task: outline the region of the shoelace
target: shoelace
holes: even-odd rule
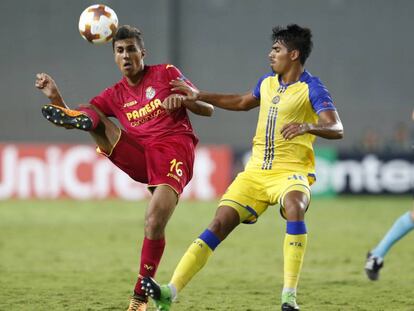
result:
[[[294,293],[289,292],[289,293],[284,294],[286,295],[285,298],[285,302],[287,302],[289,304],[296,305],[296,294]]]
[[[131,300],[131,304],[129,309],[131,309],[132,306],[135,310],[138,310],[139,307],[144,306],[145,306],[146,303],[137,299],[133,298]]]

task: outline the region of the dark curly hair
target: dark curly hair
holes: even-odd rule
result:
[[[115,42],[121,40],[133,38],[135,38],[140,48],[143,49],[144,47],[143,35],[140,30],[134,27],[128,25],[124,25],[119,27],[118,27],[114,36],[112,40],[112,46],[114,49]]]
[[[282,43],[287,47],[289,51],[295,50],[295,49],[299,51],[301,64],[303,65],[309,56],[313,47],[311,30],[308,28],[303,28],[296,24],[289,24],[286,28],[279,26],[274,27],[272,30],[272,39],[274,43],[278,42]]]

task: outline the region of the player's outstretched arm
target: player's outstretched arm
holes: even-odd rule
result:
[[[339,139],[343,138],[343,126],[338,114],[335,110],[328,110],[322,111],[319,115],[319,120],[317,124],[307,123],[292,123],[286,124],[282,127],[281,132],[282,136],[287,140],[289,140],[297,136],[307,133],[311,134],[328,139]]]
[[[168,112],[172,112],[184,106],[185,107],[195,114],[203,116],[208,116],[208,117],[212,115],[214,111],[214,107],[208,103],[202,102],[197,100],[189,99],[185,96],[178,94],[173,94],[164,99],[162,106]]]
[[[252,109],[260,105],[260,101],[256,98],[250,92],[243,94],[224,94],[212,93],[200,91],[198,99],[212,104],[214,106],[224,109],[234,111],[247,111]]]
[[[184,106],[192,112],[197,115],[211,117],[214,111],[214,107],[210,104],[199,100],[194,101],[192,100],[184,100]]]
[[[198,100],[212,104],[212,105],[223,109],[237,111],[247,111],[260,105],[260,101],[251,94],[251,92],[244,94],[223,94],[211,93],[203,91],[200,91],[188,85],[185,81],[179,80],[174,80],[169,83],[173,86],[172,90],[184,93],[189,100]]]
[[[41,90],[44,95],[49,98],[50,102],[55,105],[64,108],[68,108],[64,101],[54,80],[48,74],[44,73],[39,73],[36,75],[35,86],[40,90]]]

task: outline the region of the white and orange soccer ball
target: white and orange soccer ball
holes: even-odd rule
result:
[[[115,33],[118,26],[118,19],[116,13],[109,7],[105,5],[100,4],[96,4],[88,7],[84,10],[80,16],[79,23],[79,30],[82,37],[89,42],[95,44],[100,44],[105,43],[110,41]]]

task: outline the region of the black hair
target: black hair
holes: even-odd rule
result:
[[[282,26],[277,26],[272,29],[272,39],[274,43],[278,42],[283,43],[287,47],[289,51],[298,50],[300,55],[299,56],[301,64],[303,65],[309,56],[313,47],[311,30],[308,28],[303,28],[296,24],[289,24],[286,28],[280,27]]]
[[[140,48],[143,49],[144,47],[143,35],[140,30],[134,27],[128,25],[124,25],[119,27],[118,27],[114,36],[112,40],[112,45],[113,49],[116,41],[133,38],[135,38]]]

